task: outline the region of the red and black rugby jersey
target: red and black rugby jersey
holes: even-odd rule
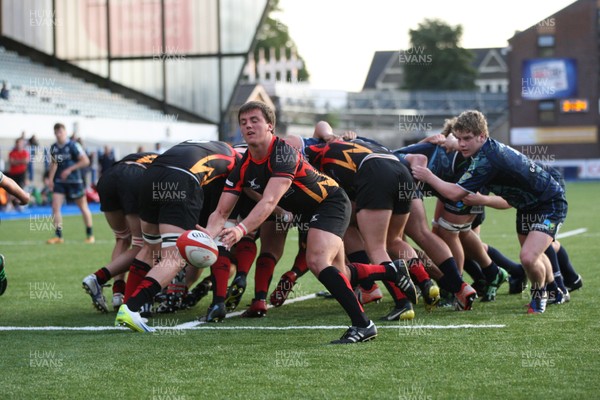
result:
[[[174,146],[156,158],[152,164],[154,166],[163,166],[180,170],[192,174],[198,181],[203,186],[210,184],[214,180],[227,177],[234,167],[236,163],[237,154],[233,148],[227,143],[216,141],[202,141],[188,140]]]
[[[158,155],[158,153],[148,152],[140,152],[136,153],[132,153],[124,157],[116,163],[134,163],[139,164],[142,166],[147,166],[153,162]]]
[[[373,143],[356,139],[351,141],[332,141],[328,143],[322,143],[306,146],[304,150],[307,159],[314,167],[335,179],[338,184],[345,189],[352,198],[352,192],[355,180],[355,176],[362,162],[369,158],[386,158],[398,162],[398,160],[390,151],[383,147]]]
[[[226,182],[224,191],[239,195],[244,187],[249,187],[262,195],[270,177],[282,177],[292,180],[292,184],[278,204],[285,209],[298,214],[311,212],[331,193],[340,188],[334,180],[318,171],[308,163],[304,157],[294,148],[278,137],[274,137],[269,148],[268,155],[262,160],[254,160],[249,151],[244,154],[241,161],[229,176]]]

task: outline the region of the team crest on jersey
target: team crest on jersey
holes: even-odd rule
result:
[[[251,179],[253,180],[248,181],[248,185],[249,184],[251,189],[256,190],[260,189],[260,185],[259,185],[255,182],[257,178]]]

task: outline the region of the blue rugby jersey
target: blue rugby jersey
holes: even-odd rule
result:
[[[560,185],[552,176],[539,165],[521,153],[512,148],[493,139],[488,138],[479,151],[473,158],[469,167],[456,184],[468,192],[474,193],[485,187],[491,192],[504,198],[512,207],[523,210],[535,208],[555,198],[564,197],[564,192]]]
[[[79,143],[75,141],[70,140],[60,147],[56,142],[51,146],[50,151],[52,158],[57,164],[57,169],[54,178],[54,182],[67,183],[83,183],[82,175],[80,168],[70,173],[65,180],[61,179],[61,173],[66,169],[77,163],[81,154],[85,154],[85,151]]]

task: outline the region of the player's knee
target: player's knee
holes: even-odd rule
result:
[[[114,236],[117,241],[130,241],[131,237],[131,233],[129,229],[127,227],[121,230],[113,229]]]
[[[523,266],[527,268],[530,267],[528,268],[534,267],[540,256],[539,254],[535,254],[534,252],[525,249],[521,251],[520,256],[520,260]]]

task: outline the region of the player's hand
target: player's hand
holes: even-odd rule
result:
[[[230,228],[225,228],[221,231],[219,235],[219,239],[224,246],[229,250],[244,236],[243,230],[237,225]]]
[[[342,134],[342,138],[345,140],[353,140],[357,138],[357,133],[353,131],[346,131]]]
[[[68,168],[61,172],[60,177],[63,181],[66,180],[71,173],[72,171]]]
[[[435,134],[437,135],[430,136],[423,139],[423,142],[430,143],[437,145],[442,145],[445,143],[446,139],[446,137],[444,135],[440,134]]]
[[[446,153],[453,151],[458,151],[458,141],[455,136],[451,133],[445,139],[445,141],[441,146],[446,149]]]
[[[200,231],[214,238],[214,237],[207,229],[203,227],[198,224],[195,225],[196,230]]]
[[[412,173],[414,178],[422,182],[423,182],[427,183],[429,178],[431,177],[432,173],[427,167],[424,167],[420,165],[414,165],[416,166],[412,166]]]

